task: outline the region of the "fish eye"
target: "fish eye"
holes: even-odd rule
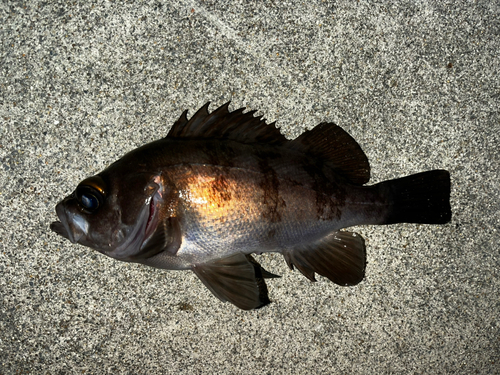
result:
[[[90,211],[95,211],[99,206],[99,200],[96,195],[93,194],[89,192],[90,193],[85,193],[81,194],[80,198],[80,202],[82,206],[86,209]]]
[[[95,176],[87,179],[81,182],[77,188],[75,192],[76,197],[80,205],[83,209],[89,213],[96,211],[104,202],[105,198],[105,186],[104,182],[100,176]]]

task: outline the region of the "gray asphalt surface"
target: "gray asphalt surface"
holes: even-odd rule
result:
[[[203,374],[500,374],[499,288],[500,98],[500,9],[497,1],[436,1],[356,2],[346,1],[220,2],[188,1],[129,2],[95,1],[1,1],[0,9],[0,374]],[[453,222],[446,225],[401,225],[355,227],[366,240],[368,255],[366,279],[356,287],[341,288],[321,278],[314,285],[298,272],[289,272],[280,254],[257,257],[266,269],[283,277],[268,282],[272,305],[247,313],[216,299],[191,272],[164,271],[115,261],[49,232],[49,223],[56,219],[54,205],[84,178],[94,174],[133,148],[163,136],[185,108],[192,113],[209,100],[215,107],[231,100],[233,110],[242,106],[259,110],[290,139],[322,121],[334,121],[348,131],[362,146],[372,165],[372,183],[435,168],[451,171]]]

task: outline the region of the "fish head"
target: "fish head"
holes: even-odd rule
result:
[[[122,174],[110,173],[105,170],[100,174],[88,178],[79,183],[74,192],[58,203],[56,207],[56,212],[59,220],[51,224],[51,230],[75,243],[89,247],[113,258],[125,261],[135,261],[140,256],[142,247],[153,234],[158,225],[163,191],[160,175],[154,175],[146,173],[130,174]]]

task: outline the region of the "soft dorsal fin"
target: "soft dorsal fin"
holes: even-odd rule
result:
[[[290,143],[289,147],[296,149],[307,154],[315,159],[319,160],[326,164],[355,184],[364,184],[368,182],[370,177],[370,168],[368,159],[359,145],[348,133],[338,126],[332,123],[321,123],[311,130],[304,133]]]
[[[256,111],[243,112],[244,108],[229,112],[229,102],[212,112],[208,112],[209,103],[207,103],[195,113],[191,119],[187,120],[187,111],[184,111],[168,133],[167,138],[199,138],[228,139],[244,143],[265,143],[288,148],[307,155],[311,158],[330,167],[353,183],[362,184],[368,182],[370,175],[370,169],[367,157],[354,139],[341,128],[332,123],[322,123],[311,130],[304,133],[296,139],[292,141],[287,140],[274,125],[274,122],[268,125],[262,120],[262,116],[257,117],[253,116]]]
[[[209,103],[207,103],[195,113],[191,119],[187,120],[187,110],[179,118],[168,133],[167,137],[186,138],[198,138],[229,139],[245,143],[266,143],[279,144],[287,142],[286,139],[274,125],[274,123],[267,125],[262,116],[256,117],[253,116],[256,111],[243,112],[245,108],[241,108],[234,111],[230,112],[228,108],[230,103],[228,102],[211,113],[208,112]]]

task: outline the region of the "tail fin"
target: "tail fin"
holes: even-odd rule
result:
[[[383,224],[404,223],[443,224],[451,221],[450,192],[450,175],[448,171],[442,170],[432,170],[393,180],[383,182],[378,184],[380,191],[386,195],[391,203],[387,217]]]

